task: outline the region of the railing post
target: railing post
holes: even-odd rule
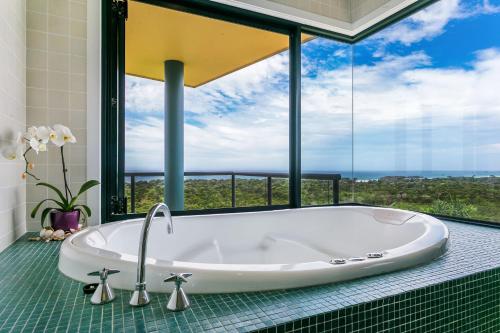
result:
[[[232,174],[231,177],[231,207],[234,208],[236,207],[236,178],[235,174]]]
[[[272,178],[273,177],[269,176],[267,178],[267,202],[268,206],[271,206],[272,204]]]
[[[339,185],[339,178],[336,177],[332,179],[333,197],[333,204],[339,204],[339,196],[340,192]]]
[[[130,196],[131,212],[134,213],[135,213],[136,209],[135,204],[135,186],[136,188],[135,179],[135,175],[131,175],[131,185]]]

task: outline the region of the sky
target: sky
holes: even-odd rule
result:
[[[353,46],[322,38],[317,38],[302,45],[302,167],[304,171],[445,170],[500,171],[500,0],[442,0],[427,8],[383,30]],[[237,170],[288,171],[288,51],[279,54],[197,88],[185,88],[185,170],[190,171]],[[129,76],[126,83],[126,171],[163,171],[163,83]]]

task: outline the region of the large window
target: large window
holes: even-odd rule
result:
[[[165,128],[165,116],[170,112],[177,112],[165,105],[165,96],[170,88],[168,79],[164,79],[169,70],[163,63],[170,60],[182,62],[184,67],[183,108],[183,127],[183,154],[174,157],[184,162],[184,210],[192,210],[280,205],[288,205],[288,170],[289,74],[288,35],[258,29],[147,4],[131,4],[126,32],[125,139],[125,190],[128,201],[128,212],[145,213],[154,203],[164,201],[164,171],[173,165],[165,162],[165,158],[170,152],[164,149],[164,140],[172,128]],[[143,22],[144,11],[152,21],[161,19],[162,24]]]
[[[127,36],[103,44],[109,63],[104,94],[106,102],[117,107],[104,114],[105,203],[110,214],[144,213],[155,202],[171,198],[171,191],[181,194],[181,210],[223,209],[229,211],[356,203],[407,209],[451,217],[500,222],[500,95],[498,91],[500,70],[500,1],[460,1],[442,0],[353,44],[338,41],[335,35],[313,34],[308,28],[250,14],[231,13],[200,4],[184,12],[141,2],[129,1],[129,19],[109,23],[107,36]],[[117,44],[117,54],[105,49]],[[128,198],[125,210],[119,198]]]
[[[450,216],[493,221],[500,221],[500,98],[499,90],[500,70],[500,8],[488,3],[469,1],[441,1],[355,45],[354,88],[354,146],[355,198],[356,202],[408,209]]]

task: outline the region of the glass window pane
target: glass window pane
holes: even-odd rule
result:
[[[164,96],[173,85],[164,82],[165,61],[176,60],[183,63],[184,91],[184,206],[185,210],[288,204],[288,162],[289,60],[288,50],[289,36],[285,35],[137,2],[132,2],[127,23],[126,82],[126,192],[129,199],[129,211],[144,212],[156,202],[163,201],[164,143],[164,127],[165,115]],[[163,19],[150,26],[150,22],[140,19],[146,7],[148,20]]]
[[[316,37],[302,44],[302,90],[301,94],[302,112],[301,124],[302,128],[302,206],[327,205],[334,203],[336,182],[340,182],[340,202],[347,202],[352,201],[352,85],[352,67],[351,46],[346,44],[323,38]]]
[[[500,73],[500,13],[476,1],[458,2],[441,1],[378,33],[355,46],[354,87],[354,142],[355,198],[356,202],[408,209],[443,215],[500,222],[500,144],[500,95],[497,90]]]

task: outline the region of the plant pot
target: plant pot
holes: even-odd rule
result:
[[[71,229],[78,229],[78,227],[80,216],[80,211],[77,210],[66,212],[54,210],[50,212],[50,216],[51,226],[55,231],[61,229],[65,231],[69,231]]]

